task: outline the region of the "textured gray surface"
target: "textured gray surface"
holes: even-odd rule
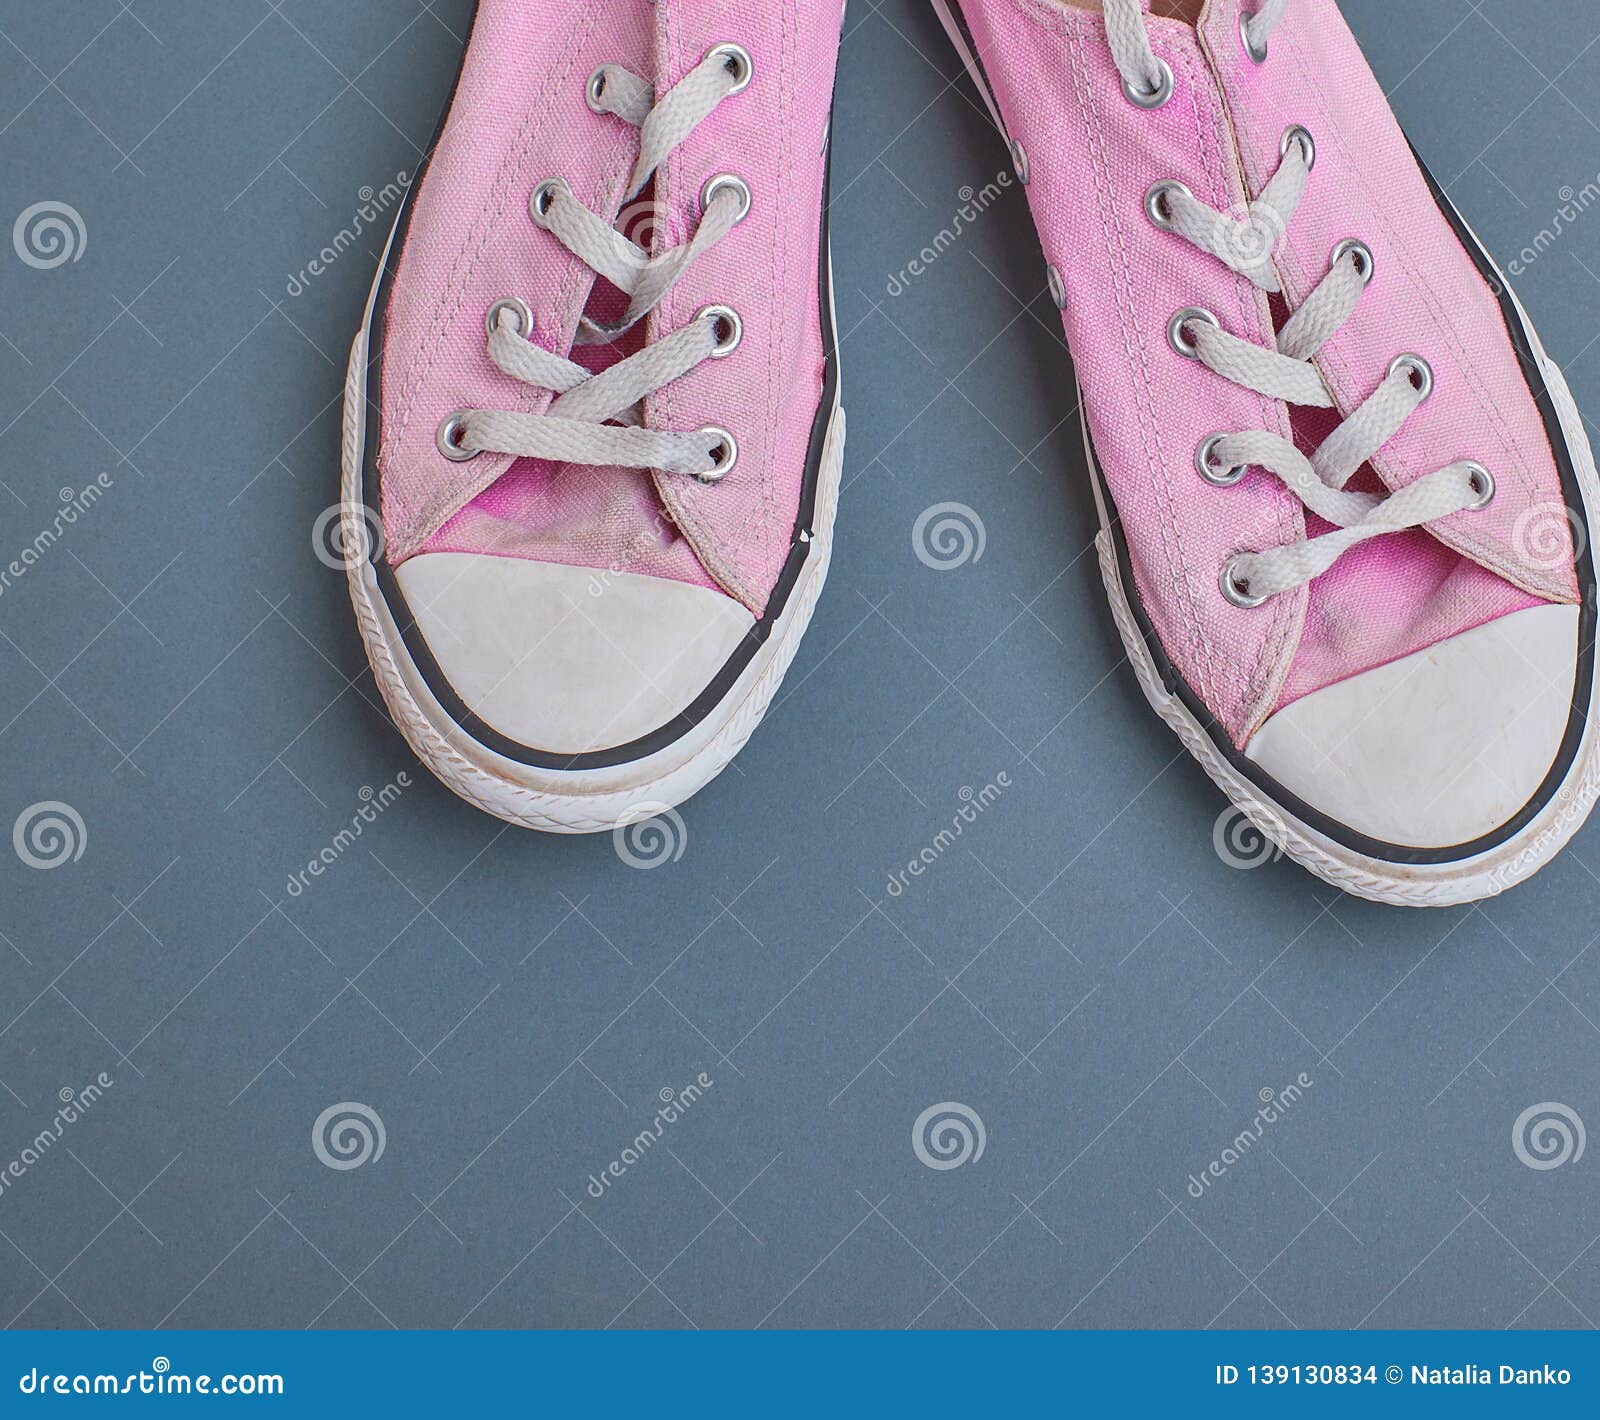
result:
[[[469,0],[85,0],[7,8],[0,20],[0,160],[5,228],[35,202],[70,204],[88,232],[79,260],[38,271],[0,246],[0,562],[18,556],[101,473],[103,495],[0,594],[0,829],[41,801],[70,804],[87,834],[78,861],[33,871],[0,839],[0,1167],[29,1153],[64,1088],[114,1081],[62,1139],[0,1190],[0,1319],[15,1326],[1581,1326],[1600,1318],[1600,1156],[1536,1172],[1511,1147],[1518,1114],[1548,1100],[1600,1122],[1600,829],[1593,825],[1535,882],[1483,908],[1416,915],[1342,899],[1285,862],[1236,871],[1212,847],[1220,799],[1144,705],[1104,610],[1066,358],[1021,193],[1011,190],[898,296],[894,279],[1004,161],[922,0],[852,0],[836,123],[835,237],[851,449],[832,582],[781,700],[736,767],[683,810],[682,857],[646,872],[624,865],[609,838],[561,840],[501,829],[421,773],[377,706],[340,577],[315,558],[312,528],[336,496],[339,377],[373,267],[374,230],[296,295],[294,278],[420,150],[450,83]],[[1519,288],[1586,408],[1600,409],[1597,302],[1600,21],[1586,0],[1345,4],[1418,147],[1502,260],[1559,226]],[[987,536],[982,560],[936,573],[913,555],[918,515],[943,500],[975,509]],[[385,1152],[354,1171],[325,1168],[311,1142],[321,1112],[354,1100],[383,1120]],[[934,1171],[912,1149],[919,1113],[953,1100],[983,1119],[982,1158]],[[1200,1200],[1185,1184],[1302,1071],[1314,1084]],[[701,1071],[714,1083],[599,1200],[585,1186]],[[298,896],[288,881],[403,772],[411,784]],[[898,896],[888,883],[987,784],[1000,795]]]

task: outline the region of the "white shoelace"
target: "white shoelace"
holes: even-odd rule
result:
[[[1335,531],[1277,548],[1238,554],[1221,571],[1222,590],[1234,604],[1251,607],[1321,576],[1348,550],[1372,538],[1420,526],[1464,510],[1486,506],[1495,493],[1492,474],[1478,462],[1462,461],[1430,473],[1398,492],[1384,495],[1344,491],[1349,479],[1394,436],[1433,390],[1433,371],[1419,355],[1399,354],[1379,388],[1308,458],[1290,441],[1266,431],[1217,434],[1203,441],[1195,457],[1200,474],[1219,487],[1234,484],[1253,466],[1274,475]],[[1354,238],[1337,247],[1329,272],[1285,324],[1271,350],[1223,331],[1214,313],[1190,307],[1173,315],[1168,336],[1175,349],[1242,387],[1293,405],[1331,409],[1335,405],[1311,359],[1350,320],[1373,273],[1373,253]],[[1241,222],[1206,205],[1175,180],[1155,184],[1146,200],[1148,216],[1271,294],[1283,294],[1272,258],[1307,190],[1315,158],[1314,138],[1295,126],[1284,135],[1283,161]],[[1103,0],[1108,37],[1130,101],[1143,107],[1158,108],[1172,92],[1170,68],[1154,54],[1139,0]],[[1282,18],[1289,0],[1268,0],[1241,20],[1241,39],[1257,63],[1265,61],[1270,33]]]
[[[714,426],[686,433],[644,427],[643,401],[709,359],[730,355],[741,337],[739,317],[728,307],[710,307],[689,324],[597,374],[532,342],[533,318],[525,302],[507,297],[489,312],[488,353],[501,372],[557,395],[543,415],[484,410],[460,410],[440,425],[440,452],[459,462],[490,452],[569,463],[660,470],[715,484],[728,474],[739,456],[732,433]],[[613,326],[583,316],[575,344],[604,344],[616,341],[658,306],[695,259],[727,235],[748,213],[752,197],[743,180],[730,174],[712,178],[701,196],[702,217],[691,240],[653,256],[586,207],[562,178],[551,178],[536,187],[530,202],[531,216],[588,266],[630,298],[625,316]],[[718,45],[657,103],[651,83],[620,66],[605,65],[589,79],[588,100],[594,110],[614,116],[640,129],[640,153],[622,206],[625,213],[668,157],[726,99],[746,88],[752,74],[749,53],[734,45]]]

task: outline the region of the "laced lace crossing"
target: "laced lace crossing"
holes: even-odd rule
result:
[[[1219,433],[1203,441],[1196,455],[1197,470],[1213,485],[1235,484],[1251,466],[1274,475],[1334,531],[1287,545],[1233,556],[1221,571],[1221,590],[1236,605],[1254,606],[1323,575],[1348,550],[1369,539],[1424,525],[1460,511],[1484,507],[1494,497],[1494,478],[1482,464],[1464,460],[1430,473],[1399,492],[1383,495],[1346,490],[1350,478],[1389,441],[1433,391],[1433,371],[1419,355],[1398,355],[1378,389],[1307,458],[1291,441],[1266,431]],[[1169,341],[1178,352],[1238,385],[1292,405],[1331,409],[1334,403],[1311,360],[1353,315],[1374,273],[1373,253],[1354,238],[1334,248],[1329,272],[1283,325],[1272,350],[1223,331],[1215,314],[1192,306],[1174,314],[1168,328]],[[1284,133],[1282,162],[1241,222],[1202,203],[1175,179],[1156,183],[1145,198],[1149,220],[1189,241],[1268,293],[1284,294],[1272,257],[1305,195],[1316,158],[1314,137],[1298,125]],[[1139,0],[1102,0],[1110,44],[1129,99],[1142,107],[1157,108],[1172,96],[1172,70],[1154,53]],[[1270,34],[1282,17],[1289,0],[1268,0],[1241,16],[1240,39],[1254,63],[1266,62]]]
[[[643,407],[648,397],[707,361],[731,354],[743,334],[737,313],[726,307],[709,307],[682,329],[654,341],[599,374],[533,343],[533,317],[525,302],[510,297],[495,304],[486,321],[488,354],[503,373],[556,395],[544,414],[468,409],[447,417],[437,434],[440,452],[457,462],[488,452],[580,464],[662,470],[715,484],[728,474],[738,457],[735,435],[718,427],[677,433],[645,427]],[[563,178],[550,178],[536,188],[529,203],[532,219],[630,299],[625,315],[613,325],[583,316],[574,344],[612,344],[653,312],[697,258],[714,246],[748,215],[752,195],[742,179],[726,173],[710,179],[701,195],[701,218],[691,240],[653,255],[583,205]],[[622,206],[625,212],[668,158],[726,99],[744,90],[752,75],[752,60],[739,45],[718,45],[657,103],[652,83],[618,65],[603,66],[587,81],[589,106],[639,128],[639,154]]]

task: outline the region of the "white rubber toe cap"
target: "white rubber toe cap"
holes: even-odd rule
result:
[[[395,573],[411,615],[454,694],[477,718],[514,743],[557,756],[588,753],[626,745],[660,729],[692,704],[709,686],[755,623],[747,608],[719,592],[663,579],[483,555],[440,553],[411,557]]]
[[[1370,838],[1404,847],[1438,849],[1472,842],[1499,829],[1528,804],[1550,772],[1570,720],[1578,658],[1578,607],[1549,605],[1514,613],[1408,657],[1308,695],[1273,715],[1247,745],[1246,756],[1316,811]]]

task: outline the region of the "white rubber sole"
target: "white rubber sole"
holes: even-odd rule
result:
[[[387,247],[351,352],[347,375],[343,424],[341,521],[351,599],[375,680],[394,721],[415,754],[455,794],[480,809],[516,826],[557,833],[600,833],[665,812],[691,797],[719,774],[745,744],[767,711],[808,627],[829,568],[847,425],[836,371],[834,398],[818,476],[811,551],[772,633],[713,711],[674,744],[639,760],[607,769],[575,771],[548,770],[517,763],[488,749],[465,732],[433,697],[413,660],[364,553],[369,516],[363,487],[370,332],[389,251]],[[831,261],[828,296],[832,310]]]
[[[1209,776],[1264,837],[1295,862],[1341,891],[1379,903],[1417,907],[1458,905],[1493,897],[1531,876],[1567,844],[1588,817],[1600,793],[1600,675],[1594,676],[1582,743],[1562,784],[1536,817],[1513,838],[1480,855],[1443,864],[1402,864],[1357,853],[1301,820],[1238,771],[1179,697],[1167,691],[1133,613],[1130,588],[1124,586],[1105,492],[1096,476],[1091,479],[1101,530],[1095,538],[1102,576],[1125,651],[1147,700]],[[1555,406],[1571,455],[1591,537],[1600,503],[1600,479],[1584,425],[1561,369],[1550,358],[1505,276],[1494,267],[1502,288],[1511,295]],[[998,125],[999,111],[977,59],[971,52],[945,0],[933,0],[937,12]],[[1086,417],[1081,427],[1090,470],[1097,467]]]

